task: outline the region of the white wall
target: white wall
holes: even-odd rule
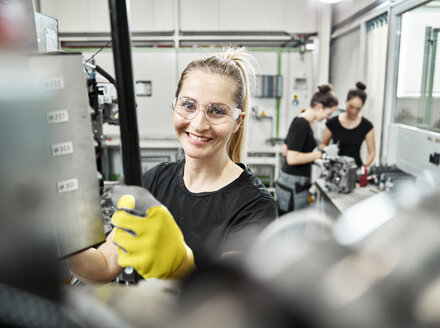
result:
[[[265,0],[213,0],[209,1],[203,0],[183,0],[181,3],[181,30],[202,31],[277,31],[300,32],[314,32],[317,30],[316,25],[316,9],[320,6],[318,2],[313,0],[273,0],[269,1]]]
[[[136,49],[132,54],[134,80],[152,80],[152,97],[137,97],[137,112],[139,136],[142,138],[174,138],[174,133],[172,122],[172,113],[171,104],[177,84],[176,69],[177,54],[173,51],[155,51],[155,49],[149,49],[146,52],[141,49]],[[111,76],[115,77],[113,59],[113,55],[111,51],[104,51],[95,56],[96,64],[106,70]],[[104,125],[104,133],[109,136],[119,136],[119,126],[114,126]],[[84,58],[89,58],[96,49],[91,52],[83,52]],[[103,81],[107,81],[106,80],[98,75],[98,78]]]
[[[110,25],[108,0],[40,0],[40,12],[46,15],[56,18],[59,23],[59,33],[110,32]],[[131,18],[131,26],[132,32],[147,31],[170,31],[174,30],[174,0],[130,0]]]
[[[331,52],[330,75],[330,81],[339,100],[339,108],[345,108],[344,101],[346,98],[348,90],[355,87],[356,82],[362,80],[363,70],[363,64],[360,60],[360,41],[361,39],[360,28],[357,28],[332,40]]]
[[[316,11],[322,4],[315,0],[205,0],[180,0],[180,29],[185,31],[283,31],[301,33],[316,32],[318,22],[316,16]],[[87,32],[110,32],[108,0],[40,0],[40,7],[41,13],[58,19],[60,32],[80,33]],[[132,32],[153,31],[171,31],[175,29],[174,23],[174,0],[130,0]]]
[[[59,32],[105,32],[110,30],[109,14],[108,7],[108,1],[104,0],[96,0],[92,1],[84,0],[79,0],[73,1],[63,0],[59,1],[55,0],[42,0],[40,3],[40,12],[46,15],[56,18],[58,21]]]

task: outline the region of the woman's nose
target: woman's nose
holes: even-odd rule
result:
[[[204,110],[200,110],[197,114],[192,120],[191,122],[191,126],[198,131],[202,131],[208,129],[210,126],[209,122],[207,120],[206,115]]]

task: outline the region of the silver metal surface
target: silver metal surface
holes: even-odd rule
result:
[[[47,145],[47,156],[51,173],[45,178],[50,187],[51,207],[51,214],[55,226],[58,243],[58,256],[64,257],[97,244],[105,239],[101,214],[95,153],[91,127],[90,112],[81,54],[48,54],[31,57],[31,68],[42,80],[43,85],[52,100],[47,103],[45,117],[41,129],[46,129],[52,138]]]
[[[58,21],[55,19],[37,12],[35,12],[35,19],[37,38],[38,48],[39,52],[43,52],[56,51],[60,50],[59,46],[58,29]]]
[[[322,175],[325,180],[325,185],[328,190],[333,191],[344,193],[348,193],[352,191],[356,186],[356,175],[357,167],[353,158],[346,156],[337,156],[335,157],[323,162],[324,171],[323,171]]]

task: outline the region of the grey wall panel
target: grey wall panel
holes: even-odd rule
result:
[[[318,27],[320,23],[317,13],[322,10],[322,8],[327,4],[323,4],[317,1],[310,0],[306,1],[302,0],[298,1],[286,0],[284,2],[284,9],[283,13],[284,17],[284,30],[294,33],[302,33],[317,32],[319,28]]]
[[[108,0],[96,0],[92,1],[84,0],[71,1],[67,0],[40,0],[40,9],[43,14],[56,18],[59,23],[59,32],[103,32],[110,31],[109,15],[108,4]]]
[[[171,31],[174,30],[174,0],[131,0],[131,28],[133,32],[167,31]]]
[[[294,117],[300,114],[301,110],[309,107],[310,100],[313,93],[314,82],[313,73],[313,59],[311,53],[300,54],[299,52],[293,52],[289,53],[284,53],[282,57],[282,73],[285,77],[285,92],[282,101],[280,116],[280,137],[284,138],[287,134],[290,124]],[[297,103],[293,102],[293,96],[297,95]],[[300,80],[305,82],[303,83],[299,83]]]
[[[316,11],[320,6],[315,0],[242,0],[238,1],[230,0],[217,0],[213,1],[193,0],[183,0],[181,3],[181,30],[204,31],[273,31],[304,32],[313,32],[317,31]]]
[[[342,35],[332,41],[331,50],[330,77],[330,81],[339,100],[339,108],[345,108],[344,101],[349,89],[354,88],[357,81],[359,81],[362,75],[363,66],[361,68],[360,57],[360,28],[357,28],[348,33]]]
[[[180,3],[180,30],[187,31],[194,31],[199,30],[210,31],[214,31],[218,30],[219,26],[219,21],[220,17],[219,12],[219,1],[217,0],[206,1],[196,0],[182,0]],[[230,30],[233,30],[232,26]]]
[[[68,0],[40,0],[40,11],[44,14],[58,19],[60,33],[110,32],[110,26],[108,0],[78,0],[74,1]],[[174,0],[130,0],[131,18],[131,28],[133,32],[170,31],[174,29]]]
[[[315,0],[214,0],[207,1],[203,0],[179,0],[179,10],[180,30],[187,31],[285,31],[291,33],[303,33],[316,32],[318,28],[318,23],[317,13],[323,5]],[[59,22],[59,33],[101,33],[110,31],[108,0],[79,0],[75,1],[65,0],[40,0],[40,13],[56,18]],[[130,4],[131,12],[131,28],[133,32],[147,32],[170,31],[177,29],[175,25],[175,0],[131,0]]]
[[[176,75],[176,53],[171,51],[163,52],[139,52],[135,51],[133,54],[133,63],[135,80],[148,80],[152,81],[152,97],[137,97],[138,108],[137,108],[139,132],[140,138],[165,138],[174,137],[174,131],[172,121],[172,111],[171,104],[177,84]]]
[[[161,50],[147,49],[134,49],[132,56],[132,61],[134,76],[134,82],[147,80],[152,82],[152,97],[137,97],[137,113],[139,134],[140,138],[175,138],[172,122],[172,115],[171,102],[174,95],[177,84],[176,71],[176,65],[177,55],[175,51],[165,49]],[[105,52],[100,52],[95,58],[97,64],[105,69],[110,75],[114,76],[114,66],[111,52],[107,51]],[[111,137],[119,137],[119,126],[115,126],[104,124],[104,135]],[[90,52],[82,52],[85,59],[89,58],[96,49]],[[100,82],[106,80],[98,75]]]
[[[264,1],[258,1],[246,0],[240,1],[228,0],[219,1],[219,29],[224,31],[231,30],[231,26],[235,30],[276,31],[280,31],[284,30],[284,1],[280,0],[276,0],[272,2]]]

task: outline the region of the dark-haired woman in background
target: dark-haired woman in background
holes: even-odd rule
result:
[[[362,82],[356,82],[356,88],[349,90],[346,101],[346,112],[334,117],[327,121],[322,140],[321,148],[326,147],[332,137],[334,143],[339,143],[339,155],[349,156],[354,158],[357,166],[369,166],[373,161],[375,157],[375,146],[374,131],[372,123],[361,115],[360,112],[365,103],[367,96],[365,91],[366,87]],[[362,162],[360,155],[360,148],[365,139],[368,153],[365,163]]]
[[[330,85],[321,85],[312,97],[309,108],[305,110],[298,116],[293,119],[283,145],[283,156],[285,156],[285,160],[276,183],[276,188],[279,216],[290,211],[300,209],[306,207],[308,203],[308,191],[311,181],[311,163],[317,159],[322,157],[323,152],[319,150],[314,150],[317,146],[315,139],[312,125],[315,120],[320,121],[329,118],[332,113],[337,109],[338,100]]]

